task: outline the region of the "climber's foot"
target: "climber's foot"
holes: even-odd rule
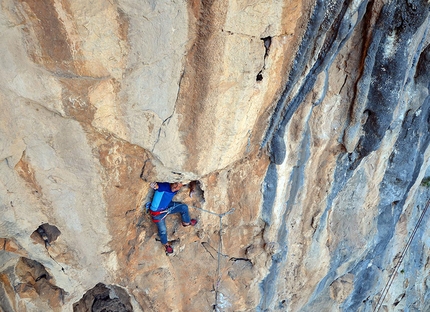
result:
[[[166,255],[174,253],[173,252],[173,247],[168,243],[166,244],[165,245],[165,249]]]
[[[198,221],[195,219],[191,219],[189,223],[182,222],[182,225],[185,227],[192,225],[190,226],[194,226],[196,225]]]

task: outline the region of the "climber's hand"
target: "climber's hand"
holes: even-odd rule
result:
[[[150,187],[154,189],[155,190],[159,189],[158,188],[158,184],[156,182],[152,182],[151,184],[150,182]]]

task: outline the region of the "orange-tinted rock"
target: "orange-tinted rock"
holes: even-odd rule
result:
[[[425,1],[257,1],[101,1],[5,0],[0,7],[0,109],[0,199],[0,253],[5,262],[0,274],[12,310],[66,311],[91,309],[94,303],[94,284],[121,289],[135,311],[204,311],[216,308],[227,311],[343,310],[373,309],[395,263],[399,263],[401,251],[421,214],[428,190],[418,183],[429,174],[428,103],[429,60],[428,5]],[[190,181],[200,187],[190,199],[187,185],[174,198],[187,204],[192,217],[199,219],[196,227],[182,227],[180,217],[169,215],[166,220],[168,235],[176,252],[167,257],[157,235],[157,228],[143,207],[153,194],[148,184],[153,181]],[[411,251],[404,259],[404,274],[399,274],[385,300],[400,309],[412,302],[424,311],[430,261],[424,238],[429,235],[425,217]],[[97,302],[97,308],[120,306],[111,293],[101,286],[104,300]],[[36,230],[48,224],[59,231],[41,233]],[[401,299],[404,285],[408,285],[408,299]],[[15,300],[15,293],[26,300]]]
[[[35,299],[39,297],[39,295],[36,290],[31,284],[27,283],[20,283],[15,287],[15,291],[21,299],[22,298],[28,298]]]

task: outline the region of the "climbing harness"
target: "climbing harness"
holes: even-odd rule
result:
[[[154,211],[150,210],[149,212],[152,218],[152,221],[155,223],[157,223],[165,219],[169,213],[167,209],[166,210],[158,211]],[[160,219],[156,219],[153,217],[159,216],[161,214],[166,214]]]
[[[414,237],[419,227],[430,204],[430,200],[428,200],[425,207],[422,212],[420,217],[407,243],[402,252],[399,260],[395,267],[394,271],[391,276],[389,280],[385,286],[383,290],[380,298],[375,308],[374,312],[378,312],[381,307],[384,300],[388,292],[401,264],[406,254],[407,249],[408,249],[411,244]]]
[[[171,212],[176,206],[181,205],[173,201],[173,205],[170,207],[166,209],[159,211],[153,211],[149,209],[148,208],[148,204],[150,205],[150,203],[148,203],[145,205],[147,208],[147,210],[151,216],[153,222],[156,223],[157,223],[165,219]],[[158,216],[161,214],[166,214],[160,219],[154,219],[154,217]]]
[[[236,209],[232,208],[228,211],[220,214],[203,209],[198,207],[193,206],[189,206],[191,207],[202,211],[208,213],[215,215],[219,217],[219,239],[217,263],[217,279],[214,286],[215,296],[215,303],[213,307],[215,311],[218,311],[219,292],[219,288],[221,281],[221,268],[220,270],[221,265],[220,265],[222,253],[221,254],[222,246],[222,218],[227,215],[233,213]]]

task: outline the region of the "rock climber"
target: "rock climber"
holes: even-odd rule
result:
[[[182,225],[185,227],[190,226],[194,226],[198,223],[196,219],[190,219],[188,207],[185,203],[171,201],[178,191],[183,187],[182,183],[151,182],[149,186],[155,190],[149,209],[153,222],[157,225],[159,235],[161,242],[165,247],[166,254],[170,254],[173,253],[173,248],[167,240],[167,230],[165,222],[165,218],[170,214],[179,213],[181,216]],[[193,192],[192,184],[190,186],[190,198]]]

